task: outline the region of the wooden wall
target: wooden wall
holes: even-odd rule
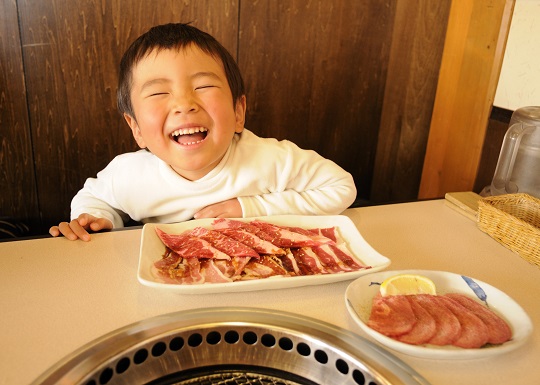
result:
[[[0,214],[29,222],[36,233],[45,232],[49,226],[69,217],[69,203],[86,178],[93,176],[116,155],[136,148],[129,129],[117,112],[115,100],[118,63],[123,52],[134,39],[153,25],[169,22],[188,22],[212,34],[225,45],[238,60],[247,86],[248,111],[246,127],[261,135],[290,139],[302,147],[313,149],[336,162],[353,174],[358,188],[358,202],[375,203],[417,199],[451,0],[344,0],[340,1],[260,0],[190,0],[178,1],[114,0],[107,1],[77,0],[0,0],[0,144]]]

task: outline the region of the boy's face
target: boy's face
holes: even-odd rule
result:
[[[218,164],[226,152],[235,133],[243,132],[246,104],[244,96],[235,106],[222,63],[193,45],[180,51],[166,49],[158,52],[154,51],[137,63],[132,72],[131,99],[135,116],[124,115],[140,148],[146,148],[172,167],[178,174],[189,180],[196,180],[202,178]]]

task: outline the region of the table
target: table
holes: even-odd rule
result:
[[[28,384],[55,363],[81,346],[105,334],[134,322],[158,315],[195,308],[228,306],[259,307],[298,313],[337,325],[370,339],[351,319],[345,307],[344,294],[350,281],[306,287],[245,293],[227,293],[207,295],[179,295],[141,285],[136,279],[141,228],[93,234],[91,242],[74,242],[61,238],[47,238],[0,243],[0,342],[0,384]],[[506,293],[521,305],[531,318],[535,329],[532,336],[525,345],[510,353],[485,359],[462,361],[442,361],[417,358],[392,352],[434,384],[521,384],[540,383],[540,365],[536,362],[540,356],[540,270],[477,229],[475,222],[448,207],[444,200],[425,201],[349,209],[343,213],[352,219],[362,235],[377,251],[391,259],[391,270],[414,269],[442,270],[471,276],[494,286]]]

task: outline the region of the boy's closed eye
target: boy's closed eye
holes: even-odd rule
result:
[[[202,90],[211,88],[215,88],[218,86],[216,85],[202,85],[204,86],[199,86],[195,87],[195,90]]]

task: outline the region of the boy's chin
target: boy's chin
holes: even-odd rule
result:
[[[180,176],[190,181],[194,181],[198,180],[202,178],[212,171],[217,165],[210,165],[197,167],[195,166],[188,166],[184,165],[180,166],[175,166],[171,165],[171,168]]]

